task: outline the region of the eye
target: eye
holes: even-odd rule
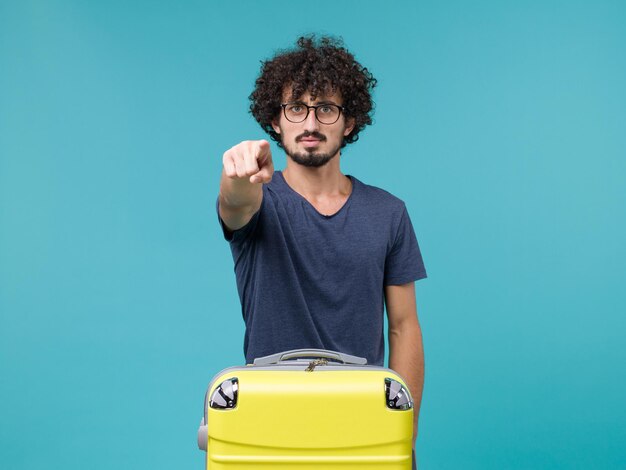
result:
[[[303,112],[304,109],[302,105],[296,104],[289,106],[289,111],[293,112],[294,113],[299,113]]]
[[[318,109],[324,114],[329,114],[333,112],[333,110],[332,106],[322,106]]]

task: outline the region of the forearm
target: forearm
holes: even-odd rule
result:
[[[389,331],[389,345],[390,349],[389,362],[389,368],[399,373],[407,383],[410,392],[414,401],[414,445],[417,434],[418,421],[424,381],[424,356],[421,330],[417,317],[405,321],[399,325],[397,329]]]

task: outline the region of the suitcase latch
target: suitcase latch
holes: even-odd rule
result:
[[[328,360],[324,358],[320,358],[322,359],[316,359],[310,362],[308,366],[305,370],[305,372],[310,372],[314,371],[315,367],[319,365],[324,365],[328,364]]]

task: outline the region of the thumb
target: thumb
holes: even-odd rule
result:
[[[269,164],[262,167],[259,172],[256,173],[250,177],[250,182],[253,183],[264,183],[264,184],[268,183],[272,180],[273,172],[274,174],[274,169],[273,165],[270,160]]]

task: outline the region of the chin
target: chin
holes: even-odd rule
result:
[[[335,154],[318,153],[300,152],[287,152],[287,154],[294,162],[303,166],[308,167],[314,168],[321,167],[325,165],[334,158]]]

